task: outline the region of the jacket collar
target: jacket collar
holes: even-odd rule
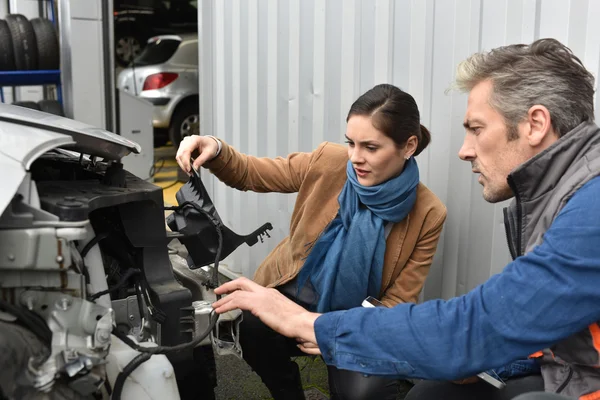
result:
[[[525,202],[543,195],[552,190],[574,161],[578,159],[598,141],[600,128],[593,122],[588,121],[582,123],[566,134],[546,149],[519,166],[509,174],[508,179],[518,200]]]

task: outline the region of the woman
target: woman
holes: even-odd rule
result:
[[[313,311],[322,312],[359,307],[367,296],[375,297],[390,307],[402,302],[416,302],[430,267],[446,214],[445,207],[437,197],[419,181],[419,171],[414,157],[427,147],[431,135],[421,124],[418,108],[412,96],[391,85],[383,84],[374,87],[356,100],[348,113],[346,137],[347,147],[325,142],[311,153],[293,153],[286,158],[266,159],[241,154],[214,137],[193,136],[184,140],[177,153],[178,164],[189,173],[191,153],[197,150],[200,154],[194,162],[194,168],[204,166],[230,187],[258,192],[298,193],[288,236],[267,257],[256,272],[254,280],[264,286],[275,287],[299,304]],[[245,360],[261,377],[275,399],[304,399],[298,365],[289,359],[297,354],[296,343],[274,332],[249,313],[245,313],[240,332],[240,338]],[[396,399],[396,380],[381,377],[369,376],[328,366],[330,390],[333,399]]]

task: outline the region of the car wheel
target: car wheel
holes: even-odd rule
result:
[[[142,41],[138,38],[132,35],[124,34],[120,34],[115,39],[115,59],[118,64],[123,67],[128,67],[131,63],[141,52],[143,48]]]
[[[181,108],[177,109],[171,121],[169,132],[169,137],[174,147],[178,148],[180,143],[185,137],[193,135],[200,135],[199,112],[199,105],[196,101],[185,103]]]

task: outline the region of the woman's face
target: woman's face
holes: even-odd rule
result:
[[[416,148],[416,137],[412,136],[402,148],[398,147],[392,139],[374,127],[370,116],[355,115],[350,117],[347,124],[346,138],[348,145],[348,156],[355,170],[359,183],[364,186],[375,186],[399,175],[402,171],[407,157],[411,156]]]

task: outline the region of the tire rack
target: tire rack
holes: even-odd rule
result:
[[[3,88],[9,86],[28,86],[51,85],[55,85],[57,90],[57,100],[63,107],[61,72],[60,70],[24,70],[22,71],[0,71],[0,102],[4,103],[5,101]],[[56,28],[57,22],[55,16],[54,0],[48,0],[50,11],[49,19]],[[59,40],[59,48],[60,46],[60,38]]]

